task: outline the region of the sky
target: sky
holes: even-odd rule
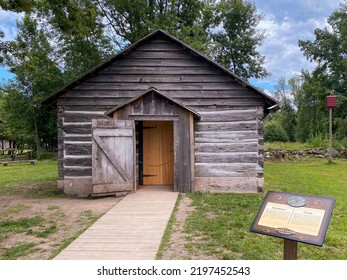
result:
[[[263,16],[258,28],[264,31],[266,36],[262,46],[258,48],[258,51],[266,56],[266,62],[264,66],[271,74],[271,76],[263,79],[249,79],[250,83],[255,86],[263,89],[267,92],[272,92],[276,90],[277,81],[282,77],[288,79],[304,70],[312,70],[315,64],[306,60],[298,46],[298,40],[314,40],[314,30],[317,28],[323,28],[327,26],[327,19],[334,10],[338,9],[339,4],[345,0],[253,0],[258,12]],[[15,24],[20,15],[15,13],[0,11],[0,30],[4,31],[7,40],[13,39],[16,34],[16,29]],[[13,76],[4,68],[0,68],[0,83],[5,81]]]

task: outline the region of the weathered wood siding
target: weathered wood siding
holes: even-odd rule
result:
[[[58,98],[57,103],[58,108],[59,146],[59,179],[66,192],[73,193],[90,193],[91,179],[91,119],[96,118],[104,118],[104,112],[114,107],[121,104],[153,87],[164,94],[201,114],[202,118],[195,123],[195,190],[232,191],[256,191],[262,188],[263,161],[262,156],[263,147],[262,138],[262,122],[264,101],[262,97],[247,89],[219,70],[170,40],[158,36],[116,62],[92,76]]]
[[[263,108],[259,106],[257,107],[252,107],[225,109],[218,111],[214,109],[200,108],[201,122],[195,123],[195,157],[196,161],[195,166],[195,190],[200,191],[222,191],[249,192],[262,191],[263,187],[263,141],[262,126]]]
[[[141,98],[114,112],[114,119],[138,120],[142,121],[146,120],[173,121],[173,135],[174,163],[174,191],[185,193],[193,191],[193,183],[194,173],[190,171],[194,165],[194,160],[192,152],[194,146],[190,144],[194,142],[193,135],[193,128],[191,124],[193,121],[193,114],[178,104],[172,102],[164,97],[159,95],[152,91],[149,92]]]

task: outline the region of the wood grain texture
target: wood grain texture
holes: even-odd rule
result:
[[[173,122],[167,121],[144,121],[143,124],[144,128],[143,133],[143,171],[144,175],[143,182],[144,185],[173,185],[174,181],[174,173],[173,132]]]
[[[256,178],[263,174],[263,134],[264,98],[251,91],[220,70],[180,46],[165,38],[161,38],[146,43],[123,58],[92,76],[58,98],[57,104],[59,108],[58,127],[58,162],[59,168],[58,177],[61,182],[64,177],[91,176],[91,164],[92,145],[86,142],[92,141],[92,127],[91,123],[93,119],[107,119],[104,113],[114,107],[125,103],[152,87],[173,100],[201,116],[200,120],[193,119],[191,114],[178,105],[159,96],[149,95],[130,104],[115,114],[116,119],[143,121],[169,121],[173,123],[174,177],[174,191],[191,192],[197,182],[197,190],[202,190],[203,182],[195,179],[209,176],[215,179],[225,190],[226,184],[221,178],[231,178],[230,184],[239,184],[233,178]],[[109,158],[104,153],[99,155],[102,161],[108,162],[98,178],[115,177],[119,182],[125,179],[118,173],[113,173]],[[104,142],[106,150],[124,144],[115,142],[105,135]],[[103,184],[112,184],[112,180],[106,179],[110,181],[100,183],[99,190],[106,190]],[[111,120],[104,128],[114,127],[115,122]],[[206,189],[213,189],[211,181],[206,185]],[[132,163],[133,175],[137,164]],[[252,185],[251,180],[245,179],[248,185]],[[244,167],[247,163],[252,167]]]
[[[132,121],[112,120],[93,120],[92,167],[92,173],[93,195],[109,194],[126,191],[131,193],[135,187],[135,180],[134,167],[135,159],[134,140],[135,142],[134,124]]]
[[[259,183],[257,178],[251,177],[241,177],[237,178],[223,177],[211,177],[207,178],[195,177],[195,190],[198,191],[222,192],[252,193],[259,191],[258,187]]]
[[[195,135],[193,131],[194,127],[192,123],[193,119],[193,113],[175,102],[157,94],[151,94],[142,95],[141,99],[131,102],[125,106],[114,112],[114,118],[119,119],[134,119],[145,122],[150,118],[150,120],[157,121],[173,121],[173,143],[174,175],[174,190],[180,192],[190,192],[192,191],[194,164],[192,157],[194,150],[193,143],[195,142],[191,140],[191,135]],[[157,154],[157,153],[152,147],[152,153]]]
[[[263,171],[262,170],[257,163],[233,163],[227,162],[229,163],[196,163],[195,168],[195,173],[196,177],[252,177],[256,177],[258,173]]]

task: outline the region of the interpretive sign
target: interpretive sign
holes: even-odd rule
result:
[[[252,225],[249,231],[305,243],[322,246],[335,202],[335,199],[331,198],[281,192],[268,191]]]

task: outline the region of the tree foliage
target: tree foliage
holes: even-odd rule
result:
[[[276,90],[273,94],[275,99],[279,102],[281,107],[280,111],[269,115],[266,120],[264,129],[265,131],[265,140],[270,141],[296,141],[296,130],[297,118],[296,114],[297,110],[297,103],[295,100],[297,99],[297,95],[296,91],[299,86],[299,78],[295,76],[288,81],[284,77],[280,77],[276,86]]]
[[[260,18],[254,5],[247,1],[235,0],[216,1],[212,0],[56,0],[24,1],[0,0],[1,9],[25,13],[22,21],[18,23],[18,35],[13,42],[0,42],[0,57],[4,58],[3,62],[16,77],[2,87],[1,105],[3,121],[1,125],[8,127],[6,135],[19,142],[36,143],[38,151],[40,146],[53,147],[56,140],[56,114],[46,108],[35,108],[35,104],[72,79],[98,64],[102,60],[159,28],[165,30],[203,53],[214,57],[222,64],[244,78],[266,76],[267,72],[261,66],[264,58],[256,50],[263,40],[262,34],[256,32],[256,28]],[[223,31],[218,33],[219,26],[223,26]],[[4,38],[4,34],[0,32],[0,37]]]
[[[323,93],[320,91],[321,95],[320,98],[332,91],[338,96],[339,102],[339,106],[335,111],[338,116],[345,118],[347,117],[347,3],[345,2],[340,5],[339,9],[332,13],[328,20],[330,28],[316,29],[314,33],[316,38],[312,41],[308,40],[300,40],[299,45],[304,54],[308,59],[317,63],[317,68],[313,71],[312,76],[313,77],[320,81],[320,87],[324,87],[327,91]]]
[[[121,48],[126,44],[135,42],[152,32],[160,28],[179,38],[185,42],[204,52],[208,42],[208,30],[212,13],[211,8],[206,1],[198,0],[100,0],[95,0],[98,8],[107,23],[106,28],[112,36],[114,43]]]
[[[299,112],[298,117],[298,139],[302,140],[306,140],[309,135],[314,135],[320,133],[327,133],[328,121],[328,114],[325,105],[325,97],[331,92],[337,95],[338,101],[337,108],[333,110],[333,114],[335,121],[334,129],[340,135],[344,135],[343,129],[336,124],[340,123],[343,124],[347,117],[347,2],[341,3],[338,9],[332,13],[328,20],[329,27],[322,29],[316,29],[314,33],[316,38],[312,41],[308,40],[300,40],[299,45],[306,58],[317,63],[316,67],[312,73],[303,72],[303,77],[304,81],[302,89],[303,90],[302,101],[303,106]]]
[[[217,15],[216,24],[222,27],[218,32],[212,34],[214,44],[213,49],[213,55],[216,61],[230,69],[236,74],[246,79],[251,77],[260,78],[268,76],[269,74],[263,66],[265,61],[265,56],[261,54],[257,51],[257,47],[261,46],[264,36],[263,34],[256,30],[256,28],[261,18],[261,16],[257,13],[255,5],[251,2],[242,0],[222,0],[217,6],[216,13]]]
[[[264,140],[270,142],[274,142],[278,141],[281,142],[285,142],[289,140],[288,136],[282,124],[279,120],[273,119],[268,121],[267,121],[264,126]]]
[[[347,143],[347,31],[347,4],[345,1],[336,11],[332,13],[328,20],[329,27],[322,29],[316,29],[314,33],[316,39],[312,40],[300,40],[299,45],[306,58],[316,63],[316,68],[312,71],[302,71],[301,76],[290,79],[287,84],[284,80],[279,80],[279,87],[274,96],[280,101],[282,106],[281,111],[271,116],[268,121],[275,120],[280,123],[283,128],[287,133],[289,140],[304,141],[323,143],[328,137],[328,111],[325,106],[325,100],[327,95],[331,92],[337,95],[338,102],[337,108],[333,110],[334,126],[333,124],[334,137],[339,140]]]
[[[5,117],[6,110],[4,106],[4,100],[5,96],[1,89],[0,90],[0,140],[10,139],[11,135],[10,128]]]
[[[18,12],[16,13],[23,12],[30,12],[33,8],[35,4],[35,0],[0,0],[0,7],[2,10],[9,11]],[[9,41],[2,41],[1,39],[0,44],[0,65],[3,63],[4,59],[2,55],[2,54],[7,53],[12,50],[11,49],[11,42]],[[5,36],[4,32],[0,29],[0,39],[4,38]]]
[[[3,106],[6,110],[5,119],[10,127],[12,139],[20,143],[37,144],[37,150],[40,150],[40,145],[41,141],[54,147],[56,137],[55,128],[47,129],[46,125],[50,120],[56,118],[54,114],[47,110],[39,110],[33,106],[53,90],[62,85],[64,80],[60,70],[51,57],[53,50],[44,31],[39,29],[36,20],[26,15],[18,26],[18,34],[14,43],[13,41],[11,54],[5,55],[7,65],[16,76],[15,80],[8,83],[3,87],[4,97],[4,102]],[[52,140],[47,142],[47,138]]]
[[[10,138],[20,143],[35,144],[38,152],[43,148],[53,150],[57,145],[56,113],[48,108],[36,108],[36,104],[69,81],[96,64],[110,54],[110,45],[99,24],[91,25],[86,27],[86,14],[80,14],[80,17],[68,18],[73,21],[82,29],[71,31],[71,25],[64,29],[63,25],[53,20],[54,16],[48,6],[49,2],[40,1],[31,12],[26,12],[21,22],[17,23],[18,35],[11,44],[11,50],[2,53],[7,67],[16,75],[14,80],[10,81],[2,87],[3,97],[3,107],[4,114],[3,119],[10,128]],[[89,16],[89,21],[96,21],[96,17]],[[77,8],[83,11],[83,6]],[[68,26],[67,19],[64,23]]]
[[[105,58],[114,53],[109,37],[104,32],[104,24],[97,8],[93,0],[43,0],[38,7],[38,14],[43,24],[48,23],[50,27],[45,34],[50,34],[51,39],[55,44],[55,50],[58,50],[58,54],[60,58],[59,64],[66,74],[66,78],[72,79],[93,67]]]
[[[35,5],[35,0],[0,0],[0,7],[4,10],[18,12],[28,12],[32,10]]]

